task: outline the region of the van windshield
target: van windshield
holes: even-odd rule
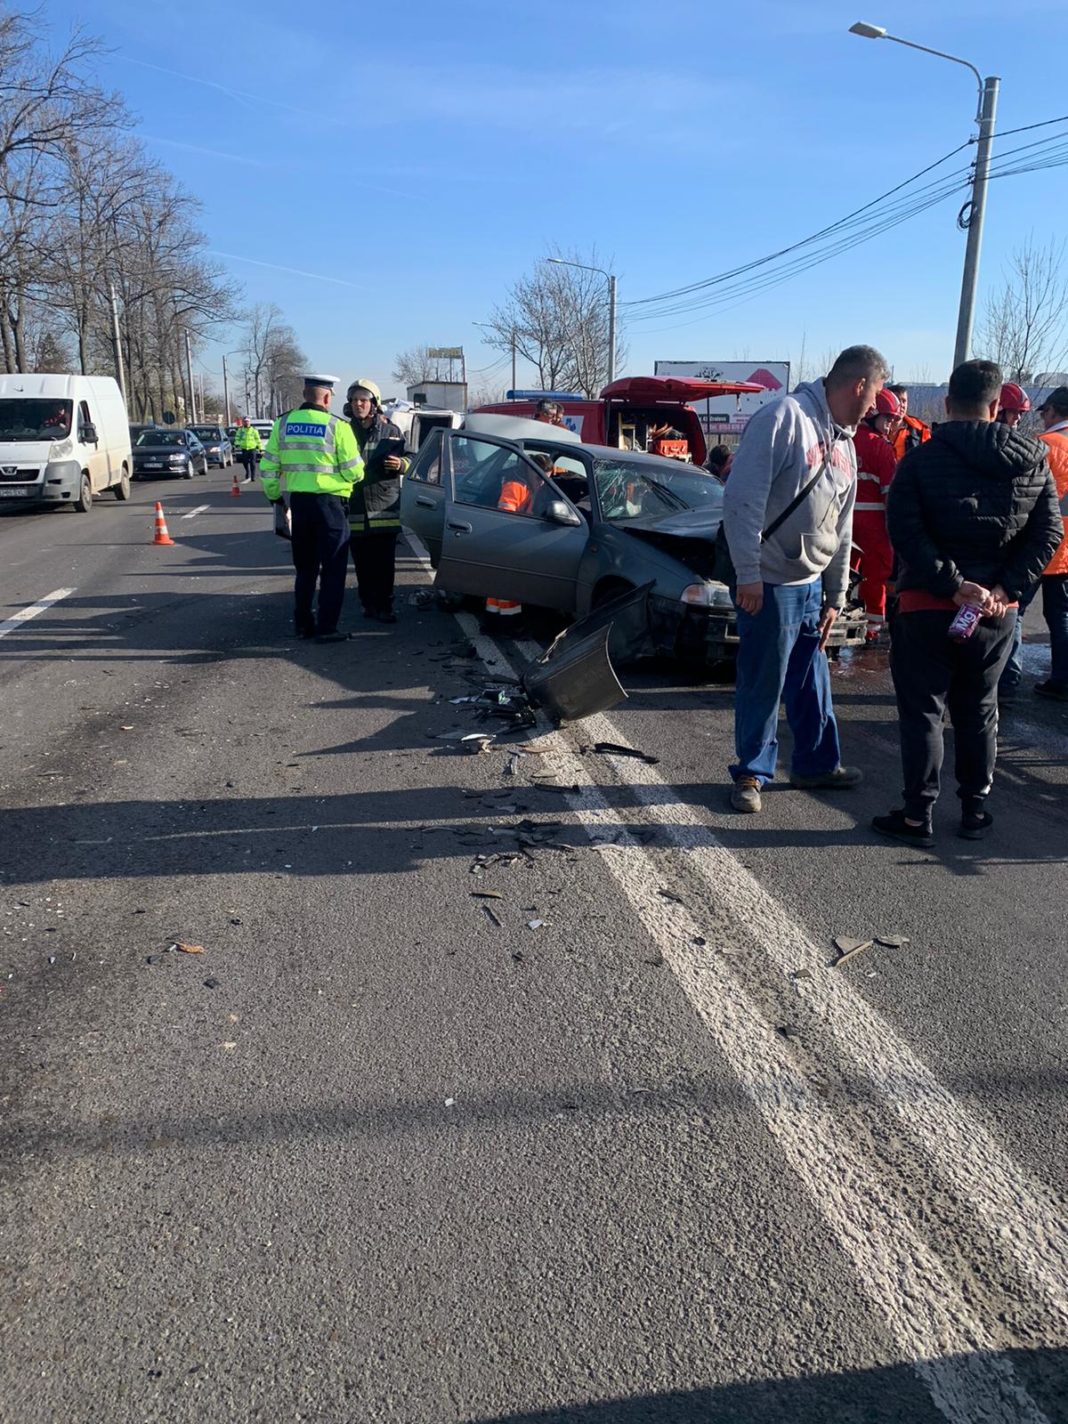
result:
[[[73,401],[39,398],[0,398],[0,442],[11,443],[65,439],[70,435],[73,409]]]

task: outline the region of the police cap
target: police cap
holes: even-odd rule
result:
[[[332,390],[340,378],[335,375],[319,373],[305,374],[301,377],[306,387],[314,387]]]

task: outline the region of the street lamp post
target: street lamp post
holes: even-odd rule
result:
[[[608,285],[608,299],[609,303],[608,324],[607,383],[611,384],[615,378],[616,336],[617,290],[617,280],[615,275],[595,266],[553,257],[544,259],[549,263],[568,266],[598,273],[606,278]]]
[[[978,88],[979,105],[976,120],[978,127],[977,149],[973,173],[966,248],[954,354],[954,367],[969,359],[985,211],[990,153],[994,132],[1000,79],[994,76],[982,77],[974,65],[958,57],[891,35],[884,27],[858,22],[850,27],[850,33],[869,39],[887,39],[905,46],[965,66],[975,77]]]

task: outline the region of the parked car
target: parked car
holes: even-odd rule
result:
[[[114,379],[73,374],[0,374],[0,499],[5,505],[62,504],[86,513],[92,508],[93,496],[110,488],[121,501],[130,497],[131,453],[127,410]]]
[[[218,425],[196,425],[188,427],[198,438],[204,447],[209,465],[214,464],[221,468],[225,468],[233,464],[233,449],[231,441],[224,428]]]
[[[208,471],[207,453],[197,435],[190,429],[156,428],[142,431],[133,449],[134,478],[160,477],[167,475],[191,479],[197,474],[206,475]]]
[[[723,488],[710,474],[675,460],[554,437],[543,424],[513,439],[481,429],[433,430],[402,483],[401,518],[427,545],[440,587],[454,593],[519,601],[582,617],[623,594],[651,583],[648,599],[650,650],[710,665],[732,656],[737,646],[736,613],[727,586],[712,579],[715,537],[722,518]],[[523,481],[534,495],[526,512],[517,514],[497,507],[503,483],[509,480]],[[863,613],[852,610],[833,625],[831,645],[863,644]],[[477,416],[481,428],[489,417]]]
[[[136,423],[130,424],[128,428],[131,445],[135,444],[138,436],[145,430],[156,428],[156,424],[153,420],[148,422]]]

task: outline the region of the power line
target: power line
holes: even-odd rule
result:
[[[969,143],[965,142],[886,192],[833,223],[786,247],[764,257],[704,280],[660,294],[623,303],[626,307],[648,305],[679,297],[742,274],[758,266],[771,262],[819,239],[826,236],[902,190],[968,147]]]
[[[636,323],[740,304],[758,293],[788,280],[892,229],[966,187],[972,171],[971,163],[910,192],[893,205],[886,201],[970,146],[971,139],[884,194],[814,234],[775,253],[697,283],[627,305],[653,308],[630,317]],[[990,168],[989,177],[1001,177],[1056,167],[1068,162],[1068,134],[1057,134],[1004,151]],[[783,264],[782,259],[824,239],[822,245]],[[1021,132],[1066,121],[1052,120],[1005,133]],[[1029,160],[1007,167],[1004,160],[1027,153]]]

